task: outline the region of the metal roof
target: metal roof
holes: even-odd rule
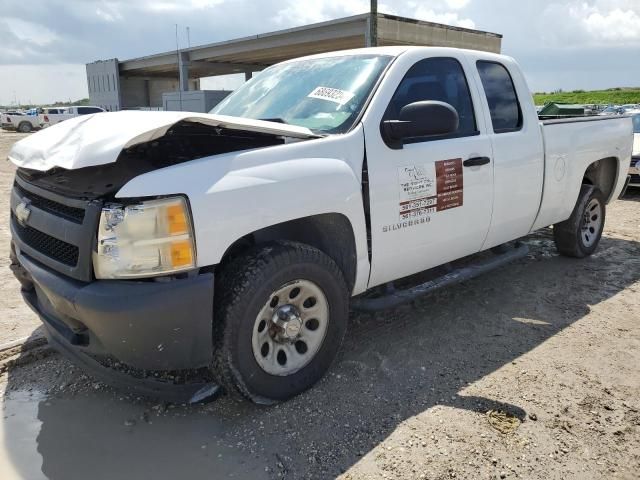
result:
[[[422,21],[380,13],[374,15],[366,13],[340,19],[194,47],[181,50],[182,62],[188,64],[189,78],[196,78],[234,73],[260,71],[266,67],[285,60],[308,55],[338,50],[351,49],[374,45],[421,45],[466,48],[499,53],[502,36],[498,34]],[[120,76],[155,77],[178,77],[178,55],[176,50],[127,60],[119,62]],[[370,22],[373,17],[377,23],[377,39],[370,40]]]

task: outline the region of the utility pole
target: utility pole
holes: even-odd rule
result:
[[[179,75],[178,82],[178,87],[179,99],[180,111],[183,111],[182,101],[183,79],[184,71],[182,57],[179,47],[178,34],[178,24],[175,24],[175,30],[176,52],[177,59],[178,77]]]
[[[378,4],[377,0],[371,0],[370,3],[369,28],[367,46],[374,47],[378,45],[377,38],[377,24]]]

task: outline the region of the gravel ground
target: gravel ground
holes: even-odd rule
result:
[[[93,478],[263,478],[422,479],[480,478],[571,479],[608,478],[637,479],[640,466],[640,190],[609,206],[604,238],[596,255],[580,261],[557,256],[548,229],[525,238],[532,250],[528,257],[491,273],[388,312],[372,315],[354,314],[343,350],[328,376],[313,389],[286,403],[266,409],[224,396],[210,404],[190,407],[167,405],[125,395],[94,381],[58,355],[39,348],[0,359],[0,391],[3,395],[3,418],[0,422],[0,478],[68,479]],[[34,316],[22,306],[17,285],[3,267],[2,332],[6,339],[27,333],[37,325]],[[2,204],[1,248],[7,248],[6,203]],[[3,164],[0,178],[5,192],[11,182],[11,168]],[[0,134],[2,148],[18,135]]]
[[[31,134],[25,134],[5,131],[0,129],[0,284],[4,293],[0,296],[0,346],[15,340],[27,337],[40,325],[38,318],[24,303],[19,293],[19,284],[9,269],[9,244],[10,240],[9,217],[9,194],[13,181],[15,168],[6,158],[13,143]]]

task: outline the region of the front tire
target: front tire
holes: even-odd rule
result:
[[[558,252],[563,255],[577,258],[581,258],[591,255],[597,248],[603,231],[606,215],[605,200],[601,191],[592,185],[582,185],[577,203],[569,219],[554,225],[553,229],[554,239]]]
[[[217,280],[214,319],[214,353],[213,372],[227,392],[240,394],[256,403],[271,404],[288,399],[310,388],[325,374],[338,352],[346,331],[348,316],[348,290],[341,271],[332,259],[319,250],[304,244],[289,242],[279,242],[256,248],[236,258],[222,268]]]

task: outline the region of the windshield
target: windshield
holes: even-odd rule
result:
[[[275,121],[308,128],[317,133],[343,133],[348,130],[362,109],[377,80],[392,57],[377,55],[351,55],[297,61],[276,65],[264,70],[229,96],[209,113],[256,119]]]
[[[640,114],[639,114],[632,116],[633,122],[633,129],[634,133],[640,133]]]

